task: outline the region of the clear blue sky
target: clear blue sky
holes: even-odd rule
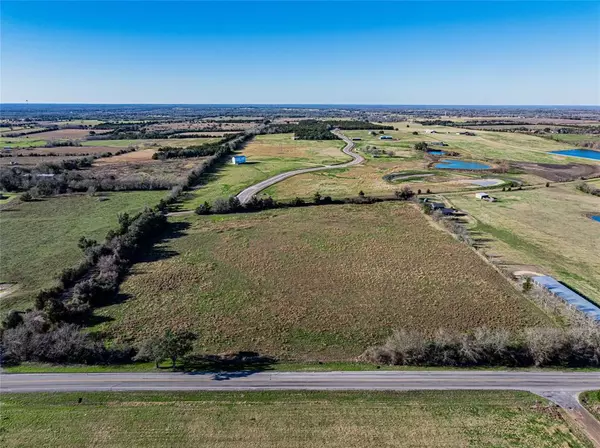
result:
[[[579,2],[363,2],[175,2],[1,1],[1,102],[166,103],[423,104],[568,104],[600,105],[600,2]]]

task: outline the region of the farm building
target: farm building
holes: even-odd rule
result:
[[[582,313],[588,316],[593,320],[600,321],[600,309],[595,305],[583,297],[561,283],[552,277],[548,276],[532,276],[532,281],[540,287],[545,289]]]
[[[391,140],[394,138],[391,136],[385,135],[381,135],[379,138],[379,139],[384,140]]]
[[[434,134],[438,132],[434,130],[433,130],[426,130],[425,133],[430,134]]]
[[[241,164],[246,163],[246,156],[233,156],[231,162],[233,163],[231,164],[237,165]]]
[[[355,141],[360,141],[363,140],[359,137],[353,137],[352,140]]]
[[[479,192],[475,194],[475,195],[477,199],[484,200],[490,202],[495,202],[497,199],[494,197],[493,197],[486,193],[482,192]]]

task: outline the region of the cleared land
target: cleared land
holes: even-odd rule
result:
[[[35,134],[35,137],[40,139],[47,140],[84,139],[89,136],[92,130],[86,129],[59,129]],[[110,132],[109,130],[93,130],[96,134],[100,134]]]
[[[307,140],[292,140],[292,134],[273,134],[269,135],[258,135],[239,153],[247,156],[248,163],[241,165],[227,165],[205,180],[209,183],[194,192],[184,204],[186,209],[193,209],[206,200],[210,202],[219,197],[225,197],[237,194],[245,188],[279,173],[296,169],[340,163],[352,160],[340,150],[344,147],[344,142],[340,140],[317,141]]]
[[[496,204],[477,200],[472,193],[463,195],[452,196],[452,201],[455,206],[468,212],[476,221],[474,229],[479,232],[481,237],[491,239],[484,244],[489,246],[490,252],[501,256],[503,263],[513,267],[517,270],[524,266],[533,266],[541,272],[546,272],[600,304],[600,224],[588,218],[586,214],[600,211],[600,198],[576,191],[573,183],[531,190],[493,193],[500,199]]]
[[[141,150],[117,156],[96,160],[90,169],[79,171],[85,177],[99,179],[99,180],[113,178],[121,182],[144,183],[152,183],[168,187],[181,183],[187,176],[190,170],[202,163],[205,158],[190,158],[159,160],[152,160],[153,149]]]
[[[20,148],[35,147],[44,146],[47,142],[44,140],[33,137],[37,134],[32,135],[34,136],[28,137],[4,137],[0,138],[0,147],[5,148],[3,147]]]
[[[102,140],[100,139],[83,141],[80,143],[84,146],[94,146],[121,147],[133,146],[143,148],[148,148],[164,146],[177,147],[184,147],[200,145],[207,143],[212,143],[217,142],[220,138],[184,138],[180,139],[172,138],[170,139],[134,139],[112,140]]]
[[[159,245],[143,262],[136,264],[121,288],[123,302],[100,310],[99,314],[113,320],[96,327],[118,340],[138,340],[169,328],[186,328],[201,333],[201,350],[211,353],[226,351],[251,350],[288,359],[350,360],[361,354],[367,347],[379,343],[395,329],[404,327],[433,332],[442,327],[466,330],[483,325],[513,329],[550,323],[542,313],[513,289],[502,277],[468,248],[429,224],[420,211],[408,204],[387,203],[359,206],[343,205],[288,209],[252,214],[186,218],[175,223],[172,238]]]
[[[155,205],[165,192],[147,192],[111,193],[104,195],[110,199],[100,202],[97,197],[83,195],[61,196],[28,203],[14,200],[5,205],[0,212],[0,240],[2,244],[0,283],[18,284],[18,288],[16,292],[2,299],[1,310],[6,310],[12,308],[23,309],[31,304],[33,296],[37,290],[53,285],[56,275],[64,268],[74,265],[83,255],[77,245],[78,238],[84,236],[102,240],[108,231],[117,225],[117,214],[125,212],[133,213],[148,205]]]
[[[24,166],[30,168],[43,163],[55,163],[64,160],[78,159],[83,156],[80,155],[76,156],[52,156],[48,155],[46,156],[31,156],[9,157],[0,157],[0,166]]]
[[[546,401],[528,393],[516,392],[415,392],[393,393],[361,392],[271,392],[221,393],[108,393],[64,394],[3,394],[0,439],[5,447],[20,446],[48,446],[77,447],[94,445],[156,447],[179,445],[221,447],[382,447],[509,447],[516,446],[539,447],[589,447],[589,442],[566,422],[560,412]],[[76,404],[80,396],[83,403]]]

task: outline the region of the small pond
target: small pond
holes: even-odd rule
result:
[[[429,152],[427,153],[438,156],[445,155],[446,153],[445,151],[439,150],[432,150],[430,149],[426,151]]]
[[[445,159],[438,163],[433,166],[439,169],[447,169],[470,170],[487,170],[491,168],[490,166],[482,163],[462,161],[460,160],[451,160]]]
[[[552,151],[551,154],[565,155],[570,156],[576,157],[585,158],[596,160],[600,160],[600,152],[592,150],[584,149],[569,149],[571,150]]]

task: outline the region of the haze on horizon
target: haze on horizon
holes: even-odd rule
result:
[[[312,2],[46,2],[4,1],[0,4],[1,32],[0,100],[4,103],[48,103],[275,104],[570,105],[600,105],[600,4],[596,2],[395,2],[391,3],[341,2],[320,3]]]

